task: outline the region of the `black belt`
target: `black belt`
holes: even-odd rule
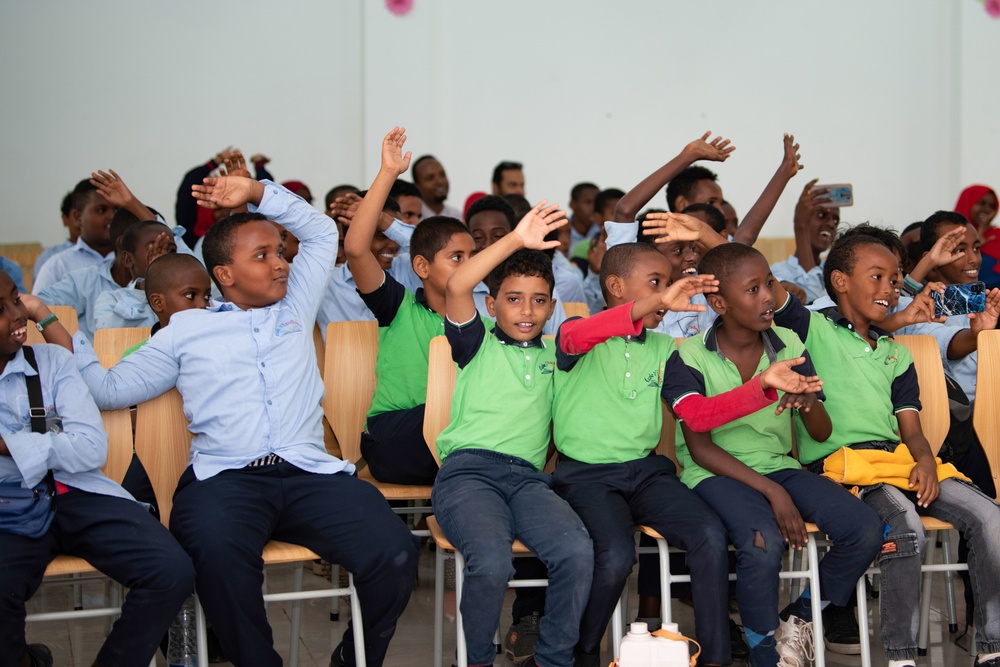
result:
[[[284,459],[276,454],[271,453],[255,460],[246,465],[245,468],[250,468],[274,465],[285,462]]]

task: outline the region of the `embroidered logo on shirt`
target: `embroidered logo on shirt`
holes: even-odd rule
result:
[[[542,375],[548,375],[554,373],[555,361],[545,361],[540,363],[538,367]]]
[[[898,361],[898,354],[891,354],[885,358],[884,363],[887,366]]]
[[[303,330],[303,325],[293,318],[291,318],[278,323],[275,329],[275,335],[278,336],[295,333],[301,333]]]
[[[665,361],[659,363],[658,369],[654,372],[647,374],[644,378],[644,382],[650,387],[660,389],[663,385],[663,376],[665,368]]]

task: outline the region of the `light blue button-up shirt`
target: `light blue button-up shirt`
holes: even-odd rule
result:
[[[42,267],[47,261],[60,252],[61,252],[74,246],[73,242],[67,239],[61,243],[47,248],[43,250],[36,260],[33,269],[33,276],[38,276]]]
[[[957,359],[948,359],[948,348],[954,336],[964,329],[970,328],[971,320],[965,315],[949,316],[944,323],[924,323],[908,326],[901,329],[896,333],[903,334],[928,334],[933,336],[937,341],[943,364],[945,373],[953,378],[961,387],[969,399],[970,403],[974,403],[976,392],[976,376],[978,365],[978,352],[974,351],[964,357]],[[897,307],[900,311],[912,302],[912,298],[902,296]]]
[[[267,307],[243,310],[231,302],[179,312],[148,343],[106,372],[100,365],[89,342],[79,335],[73,338],[79,367],[99,406],[122,407],[148,400],[177,385],[193,437],[190,460],[197,478],[203,480],[225,470],[238,468],[273,452],[303,470],[320,473],[354,472],[354,466],[326,453],[321,422],[323,389],[316,362],[312,330],[337,249],[337,232],[332,220],[289,191],[265,180],[265,193],[259,207],[249,206],[285,227],[300,240],[300,251],[289,274],[286,297]]]
[[[81,236],[73,246],[55,255],[45,263],[38,274],[34,276],[33,288],[34,294],[39,295],[42,290],[58,282],[70,272],[90,266],[100,265],[104,260],[114,260],[114,251],[110,252],[106,255],[102,255],[85,243]]]
[[[806,292],[807,300],[809,304],[826,295],[826,291],[823,277],[825,260],[821,261],[819,265],[807,271],[803,270],[796,255],[792,254],[786,261],[777,263],[771,266],[772,275],[779,281],[792,283],[800,287]]]
[[[93,310],[93,318],[94,330],[107,328],[149,327],[159,320],[149,304],[144,290],[134,288],[134,281],[127,286],[103,292],[96,299]]]
[[[100,469],[107,459],[107,438],[99,411],[76,367],[72,354],[59,346],[44,344],[33,346],[39,371],[35,372],[24,358],[23,351],[19,350],[0,374],[0,433],[12,456],[0,456],[0,482],[19,483],[27,489],[37,485],[51,468],[56,480],[73,488],[98,494],[133,499],[122,487],[105,476]],[[49,433],[37,434],[30,429],[30,407],[25,379],[25,375],[40,375],[43,401]]]
[[[102,293],[121,288],[111,276],[112,259],[106,259],[99,264],[74,271],[66,275],[62,280],[41,290],[35,290],[35,294],[47,305],[70,305],[77,311],[80,331],[91,341],[96,329],[94,319],[96,303]]]

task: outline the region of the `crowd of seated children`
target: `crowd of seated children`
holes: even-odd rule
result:
[[[190,464],[178,483],[170,524],[171,531],[194,561],[199,598],[219,638],[223,654],[236,664],[280,665],[282,660],[275,651],[261,596],[263,576],[260,553],[270,538],[301,544],[352,572],[361,602],[366,647],[355,647],[350,623],[331,660],[332,665],[353,665],[356,651],[365,650],[369,664],[380,665],[416,575],[417,542],[375,489],[353,476],[354,466],[325,453],[321,421],[322,383],[314,359],[311,331],[336,252],[336,232],[328,217],[276,184],[232,177],[208,178],[193,191],[203,206],[231,209],[248,204],[251,212],[230,216],[207,231],[203,250],[207,266],[224,299],[209,308],[180,311],[148,343],[105,372],[85,337],[73,339],[78,362],[92,393],[103,407],[121,407],[147,400],[177,385],[193,435]],[[283,257],[274,219],[301,240],[293,272]]]
[[[1000,618],[995,603],[1000,572],[1000,513],[995,502],[974,487],[941,471],[923,434],[919,419],[920,400],[916,374],[909,352],[877,326],[886,319],[899,276],[899,259],[876,238],[856,235],[834,244],[824,264],[824,284],[836,307],[817,312],[809,311],[777,281],[775,323],[792,329],[805,344],[824,383],[825,407],[836,427],[829,439],[821,443],[796,422],[796,436],[800,461],[812,472],[821,473],[841,455],[840,448],[856,451],[867,460],[879,460],[879,453],[893,453],[915,463],[909,476],[894,486],[878,477],[861,482],[860,498],[879,514],[886,527],[878,562],[882,573],[880,601],[882,643],[891,666],[913,665],[916,657],[921,558],[927,544],[919,516],[928,515],[951,522],[970,543],[969,562],[975,607],[979,664],[1000,664]]]
[[[6,665],[53,665],[51,650],[43,644],[25,644],[25,603],[40,586],[47,565],[60,553],[81,557],[129,589],[120,614],[96,656],[95,664],[147,666],[181,604],[192,592],[195,577],[191,560],[161,523],[118,484],[107,478],[101,471],[107,457],[107,438],[99,411],[74,362],[68,333],[39,298],[20,294],[7,274],[0,272],[0,375],[3,379],[0,448],[0,484],[42,489],[53,494],[51,522],[32,536],[0,531],[0,585],[3,603],[0,607],[0,662]],[[43,335],[48,344],[25,347],[26,329],[37,324],[44,324]],[[38,382],[42,417],[33,416],[32,382]]]
[[[549,578],[544,614],[533,650],[533,663],[543,667],[571,665],[593,572],[593,547],[584,525],[571,507],[551,490],[551,476],[543,471],[549,450],[555,358],[554,345],[542,339],[544,325],[553,312],[551,263],[542,252],[558,242],[545,240],[550,231],[567,223],[561,210],[541,203],[531,211],[510,231],[457,268],[447,282],[445,330],[458,371],[450,424],[436,440],[442,466],[434,485],[432,505],[443,532],[467,560],[461,605],[469,665],[492,665],[495,657],[494,637],[508,581],[514,573],[509,548],[515,538],[520,540],[545,563]],[[485,279],[490,288],[485,304],[496,323],[489,326],[477,309],[473,290]]]

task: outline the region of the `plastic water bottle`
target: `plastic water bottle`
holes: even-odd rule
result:
[[[169,638],[167,656],[167,662],[170,667],[197,667],[198,663],[197,656],[196,627],[195,599],[192,595],[185,601],[169,629]]]
[[[629,631],[623,639],[621,645],[621,655],[619,659],[619,667],[689,667],[689,651],[687,642],[668,639],[652,635],[648,630],[647,624],[643,622],[635,622],[630,624]],[[679,631],[675,623],[667,623],[662,626],[663,630],[676,633]]]

